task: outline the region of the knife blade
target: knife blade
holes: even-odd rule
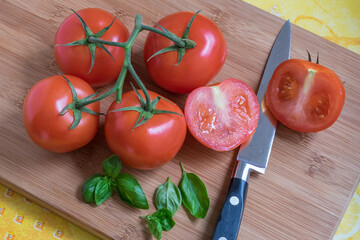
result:
[[[248,185],[248,179],[249,175],[252,170],[264,174],[267,166],[276,129],[277,121],[272,115],[264,103],[264,96],[269,82],[276,67],[282,62],[290,58],[291,34],[290,22],[287,20],[281,29],[274,43],[267,61],[257,94],[260,109],[258,125],[256,130],[248,144],[240,146],[239,152],[237,156],[237,161],[226,198],[213,236],[213,240],[236,240],[243,214]]]

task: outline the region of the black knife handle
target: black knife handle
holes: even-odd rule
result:
[[[240,226],[244,209],[245,201],[248,187],[248,183],[242,179],[236,178],[232,178],[230,184],[227,196],[216,227],[215,232],[212,239],[215,240],[236,240]]]

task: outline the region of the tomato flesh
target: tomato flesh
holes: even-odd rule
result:
[[[332,125],[337,119],[341,112],[345,99],[345,91],[342,83],[338,76],[331,70],[321,65],[306,61],[297,59],[292,59],[284,62],[277,67],[269,83],[266,95],[266,103],[273,114],[278,120],[286,126],[294,130],[302,132],[315,132],[323,130]]]
[[[108,146],[115,154],[117,154],[124,163],[133,168],[147,170],[159,167],[167,163],[173,159],[184,143],[186,134],[186,124],[183,112],[178,106],[173,103],[168,102],[164,100],[160,100],[156,106],[156,109],[172,111],[181,115],[165,113],[153,115],[153,117],[144,124],[133,129],[140,113],[131,110],[127,111],[121,111],[111,112],[114,110],[126,107],[135,106],[140,106],[139,100],[134,90],[123,94],[121,103],[113,102],[108,111],[105,121],[105,135]],[[151,100],[155,99],[159,95],[149,90]]]
[[[218,84],[207,87],[198,88],[190,93],[186,101],[185,110],[185,115],[189,130],[196,139],[204,145],[217,151],[227,151],[235,148],[248,139],[248,137],[256,130],[259,114],[259,105],[255,94],[251,88],[245,83],[236,79],[228,79]]]

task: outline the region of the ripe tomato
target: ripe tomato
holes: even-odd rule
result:
[[[286,126],[294,130],[302,132],[315,132],[323,130],[332,125],[337,119],[341,112],[345,99],[345,91],[342,83],[338,76],[331,70],[321,65],[307,61],[296,59],[290,59],[280,64],[276,69],[269,83],[266,95],[266,104],[277,119]]]
[[[56,34],[54,44],[54,52],[56,61],[62,71],[66,74],[77,76],[85,80],[92,86],[102,86],[110,83],[116,80],[123,64],[124,56],[125,51],[120,47],[104,45],[116,61],[113,60],[110,55],[103,50],[96,46],[95,55],[95,63],[90,73],[89,72],[91,65],[91,56],[88,46],[83,45],[77,46],[57,46],[57,44],[66,44],[86,37],[81,23],[77,16],[73,13],[62,22]],[[85,22],[92,32],[94,34],[101,30],[112,22],[115,16],[103,10],[95,8],[88,8],[77,11],[77,12]],[[129,37],[129,33],[126,27],[117,19],[116,19],[110,29],[99,39],[116,42],[125,42]]]
[[[164,100],[160,100],[156,106],[156,109],[166,110],[175,112],[181,114],[181,116],[173,114],[165,113],[155,115],[144,124],[133,129],[139,114],[138,112],[134,110],[110,112],[117,109],[133,106],[140,106],[140,102],[134,90],[124,94],[120,103],[114,101],[109,108],[105,121],[105,135],[107,143],[111,150],[120,157],[123,162],[134,168],[147,170],[162,166],[171,160],[177,154],[184,142],[186,134],[186,122],[183,113],[179,107],[173,103],[168,102]],[[149,91],[151,100],[155,99],[159,95],[153,92]]]
[[[205,85],[219,72],[225,61],[226,55],[226,43],[223,34],[213,21],[201,15],[197,15],[190,29],[189,35],[189,39],[196,42],[195,48],[191,49],[187,49],[184,57],[181,62],[177,66],[178,58],[178,53],[173,51],[161,54],[147,61],[153,54],[164,48],[174,45],[172,41],[156,33],[150,32],[147,37],[144,49],[144,57],[147,69],[151,78],[161,87],[169,91],[177,93],[189,93],[194,89]],[[179,12],[166,16],[157,23],[181,38],[188,23],[194,14],[190,12]]]
[[[198,88],[190,93],[186,101],[185,108],[185,117],[187,122],[188,128],[191,133],[199,142],[208,147],[218,151],[227,151],[235,148],[248,139],[256,129],[259,116],[259,106],[257,98],[252,89],[245,83],[236,79],[228,79],[215,85]]]
[[[97,116],[82,112],[82,117],[78,126],[74,129],[70,131],[70,127],[74,119],[72,109],[60,117],[60,112],[73,100],[70,86],[62,76],[56,75],[44,79],[35,84],[26,95],[23,107],[23,117],[26,130],[32,140],[38,145],[48,150],[59,153],[68,152],[79,148],[90,142],[95,136],[98,130],[99,116]],[[95,92],[88,83],[77,77],[69,75],[64,75],[73,85],[80,100],[81,99]],[[91,110],[99,112],[100,106],[98,102],[86,106]]]

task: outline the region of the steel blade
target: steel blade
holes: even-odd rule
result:
[[[260,111],[258,125],[256,130],[252,137],[250,142],[241,146],[237,158],[237,160],[241,162],[235,171],[235,177],[242,178],[242,176],[238,176],[245,174],[247,179],[248,171],[253,170],[264,173],[268,162],[274,137],[276,130],[277,121],[276,120],[266,106],[263,100],[269,82],[276,67],[282,62],[290,58],[291,33],[290,23],[288,19],[285,23],[279,33],[274,43],[265,68],[264,72],[258,91],[257,96],[260,107]],[[239,167],[243,169],[238,171]]]

